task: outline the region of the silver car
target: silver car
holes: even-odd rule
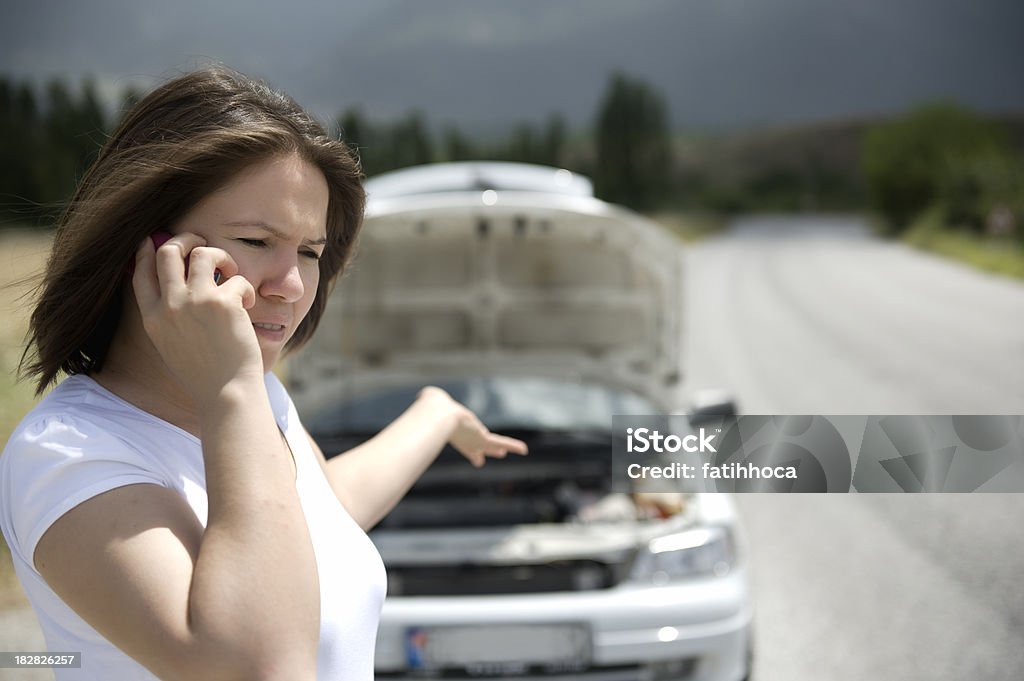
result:
[[[503,163],[436,164],[392,173],[369,181],[367,219],[355,261],[332,295],[315,340],[289,363],[288,382],[307,426],[325,452],[342,452],[373,435],[412,402],[417,390],[427,383],[439,385],[476,412],[491,429],[527,440],[532,454],[494,462],[478,470],[447,449],[394,510],[370,533],[388,568],[388,590],[375,653],[378,677],[480,677],[737,681],[750,675],[752,609],[743,539],[731,498],[723,494],[684,494],[613,485],[611,415],[679,412],[681,313],[680,246],[656,224],[593,197],[589,180],[562,169]]]

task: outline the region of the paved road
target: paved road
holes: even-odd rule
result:
[[[727,234],[699,245],[687,253],[688,366],[691,387],[725,387],[738,397],[742,412],[766,414],[1024,414],[1024,286],[876,239],[856,220],[833,218],[750,218],[737,222]],[[757,681],[865,680],[1014,681],[1024,678],[1024,496],[1016,495],[740,495],[737,500],[748,530],[757,607]]]
[[[757,414],[1024,414],[1024,285],[874,238],[857,220],[838,218],[749,218],[737,222],[729,233],[691,248],[686,257],[686,364],[690,388],[719,387],[731,389],[739,398],[742,412]]]
[[[749,535],[756,608],[756,640],[755,681],[822,681],[1018,681],[1024,677],[1024,533],[1020,520],[1024,515],[1024,495],[761,495],[739,495],[737,501]]]

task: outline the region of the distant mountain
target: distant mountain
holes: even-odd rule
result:
[[[819,123],[773,127],[752,131],[728,131],[702,135],[677,134],[674,144],[675,167],[672,180],[678,205],[687,208],[697,207],[724,210],[862,210],[868,199],[862,164],[863,139],[870,128],[880,122],[879,118],[858,118]],[[990,119],[1000,126],[1012,151],[1024,159],[1024,113],[994,116]]]

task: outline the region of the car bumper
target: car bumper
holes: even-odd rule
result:
[[[623,585],[609,590],[591,592],[481,597],[407,597],[386,600],[376,643],[376,673],[383,678],[423,678],[425,673],[410,667],[407,657],[407,632],[413,629],[454,626],[535,625],[566,623],[584,626],[590,633],[590,654],[585,667],[566,674],[550,673],[537,674],[535,670],[507,673],[518,678],[583,678],[604,681],[651,680],[683,678],[695,681],[740,681],[747,671],[752,612],[745,571],[739,567],[724,577],[688,581],[662,586]],[[444,672],[434,672],[425,675],[446,676]]]

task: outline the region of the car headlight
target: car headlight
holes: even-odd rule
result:
[[[663,585],[673,580],[706,575],[723,576],[729,572],[735,559],[733,543],[730,531],[726,527],[715,526],[695,529],[654,538],[638,553],[630,574],[631,580],[652,582],[656,585]]]

